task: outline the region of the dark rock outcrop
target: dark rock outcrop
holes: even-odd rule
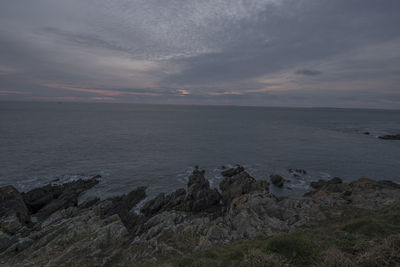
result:
[[[204,175],[204,171],[201,171],[196,167],[189,179],[186,192],[185,189],[179,189],[167,196],[162,193],[145,203],[141,209],[141,211],[145,216],[149,217],[159,212],[173,210],[195,212],[205,211],[215,207],[220,203],[221,196],[217,189],[211,189],[208,181]]]
[[[81,193],[89,189],[98,183],[97,177],[93,177],[93,178],[86,180],[81,179],[68,183],[60,185],[47,185],[43,187],[31,190],[31,191],[22,194],[25,202],[30,212],[36,216],[39,220],[43,220],[56,211],[60,209],[63,209],[74,206],[77,206],[78,202],[78,198]]]
[[[186,194],[186,190],[182,188],[180,189],[179,189],[167,196],[166,197],[164,193],[160,193],[159,195],[145,203],[140,210],[146,217],[150,217],[154,215],[159,212],[171,210],[184,210],[184,201]]]
[[[313,187],[315,189],[319,189],[323,187],[324,186],[331,184],[338,184],[342,183],[342,180],[340,178],[336,177],[332,178],[332,179],[327,181],[322,179],[319,180],[314,182],[311,182],[311,187]]]
[[[318,185],[314,184],[316,191],[308,192],[304,196],[322,200],[330,205],[335,204],[351,204],[358,207],[369,209],[375,208],[377,206],[388,205],[398,198],[397,194],[399,193],[400,185],[387,180],[380,181],[376,181],[366,178],[361,178],[350,183],[345,183],[339,178],[334,178],[328,181],[319,180]]]
[[[338,178],[339,177],[335,177],[330,180],[326,181],[321,179],[315,182],[312,182],[310,186],[317,190],[315,191],[309,192],[304,195],[307,196],[317,196],[326,194],[331,193],[343,193],[350,194],[350,189],[348,184],[347,183],[343,183],[342,179]]]
[[[211,189],[208,180],[204,176],[204,171],[200,171],[196,169],[189,178],[188,187],[187,192],[184,198],[184,211],[191,211],[195,212],[202,211],[206,210],[220,203],[221,197],[217,189]]]
[[[400,202],[400,185],[389,181],[375,181],[365,178],[348,183],[336,178],[326,181],[322,180],[314,183],[315,190],[306,197],[293,196],[285,197],[277,197],[268,192],[268,182],[256,180],[243,170],[230,177],[226,177],[221,183],[222,196],[227,207],[218,201],[221,197],[216,190],[211,188],[202,171],[196,168],[189,180],[187,190],[179,189],[168,195],[161,194],[144,204],[142,208],[143,215],[137,214],[131,210],[146,196],[144,187],[137,188],[128,194],[103,200],[93,199],[79,205],[57,210],[44,220],[34,223],[32,227],[23,227],[18,229],[15,235],[0,230],[0,265],[9,266],[124,266],[130,264],[152,266],[161,265],[162,261],[181,255],[238,241],[261,236],[272,236],[278,233],[291,232],[300,227],[312,227],[325,224],[332,219],[348,216],[342,212],[363,209],[367,212],[382,209]],[[14,202],[24,205],[16,190],[7,189],[12,193],[10,198],[0,197],[1,214],[7,214],[0,217],[0,225],[10,217],[17,218],[11,209],[4,209],[4,203],[8,203],[6,207],[15,207]]]
[[[283,187],[285,180],[281,175],[273,174],[275,175],[270,175],[270,182],[274,185],[281,188]]]
[[[288,169],[289,173],[291,174],[295,177],[299,177],[303,175],[306,175],[307,174],[306,170],[302,169],[290,169],[292,168]]]
[[[231,171],[230,173],[236,173],[235,175],[224,178],[221,182],[219,186],[222,193],[222,199],[225,204],[229,205],[232,200],[233,199],[242,195],[257,191],[265,192],[269,192],[269,185],[267,181],[263,180],[257,180],[250,176],[247,172],[243,170],[243,167],[238,166],[235,171]]]
[[[138,187],[133,190],[129,193],[121,196],[113,197],[101,202],[98,206],[98,212],[101,218],[106,218],[117,214],[128,230],[132,232],[136,231],[140,223],[144,221],[144,217],[142,215],[138,215],[130,211],[142,200],[146,198],[146,187]]]
[[[227,170],[221,172],[221,175],[225,177],[231,177],[240,173],[244,171],[245,170],[244,167],[243,167],[239,165],[238,164],[235,168],[231,168]]]
[[[30,220],[30,216],[27,208],[20,193],[12,186],[6,186],[0,188],[0,230],[12,234],[25,225],[29,224]]]
[[[395,134],[397,135],[387,135],[379,136],[379,139],[388,140],[400,140],[400,134]]]

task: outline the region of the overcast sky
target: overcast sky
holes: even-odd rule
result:
[[[0,100],[129,102],[144,103],[219,104],[272,106],[306,106],[389,108],[400,108],[400,0],[163,0],[0,0]]]

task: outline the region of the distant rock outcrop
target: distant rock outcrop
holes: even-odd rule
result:
[[[400,140],[400,134],[396,134],[394,135],[387,135],[379,136],[380,139],[387,140]]]

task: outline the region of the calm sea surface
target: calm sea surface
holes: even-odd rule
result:
[[[193,166],[198,165],[206,170],[206,175],[214,186],[221,180],[219,173],[222,165],[229,166],[239,163],[245,166],[250,174],[259,179],[266,179],[271,173],[280,173],[292,181],[287,185],[292,189],[274,190],[279,194],[299,194],[307,190],[309,181],[337,176],[348,181],[363,177],[378,179],[389,179],[400,183],[400,141],[386,141],[377,139],[376,135],[400,133],[400,111],[343,109],[264,108],[252,107],[146,105],[123,104],[20,103],[0,102],[0,185],[12,184],[22,191],[56,180],[61,182],[102,174],[102,182],[83,197],[95,195],[105,197],[130,191],[134,187],[144,185],[149,187],[148,192],[153,195],[159,192],[169,192],[185,185]],[[289,174],[288,168],[306,169],[308,174],[297,178]],[[368,130],[372,135],[363,135]]]

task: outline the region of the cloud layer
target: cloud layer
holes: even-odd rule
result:
[[[202,1],[180,0],[75,0],[65,1],[43,0],[3,0],[0,14],[0,100],[110,101],[116,102],[256,105],[279,106],[316,106],[400,108],[400,15],[400,2],[396,0],[209,0]]]

